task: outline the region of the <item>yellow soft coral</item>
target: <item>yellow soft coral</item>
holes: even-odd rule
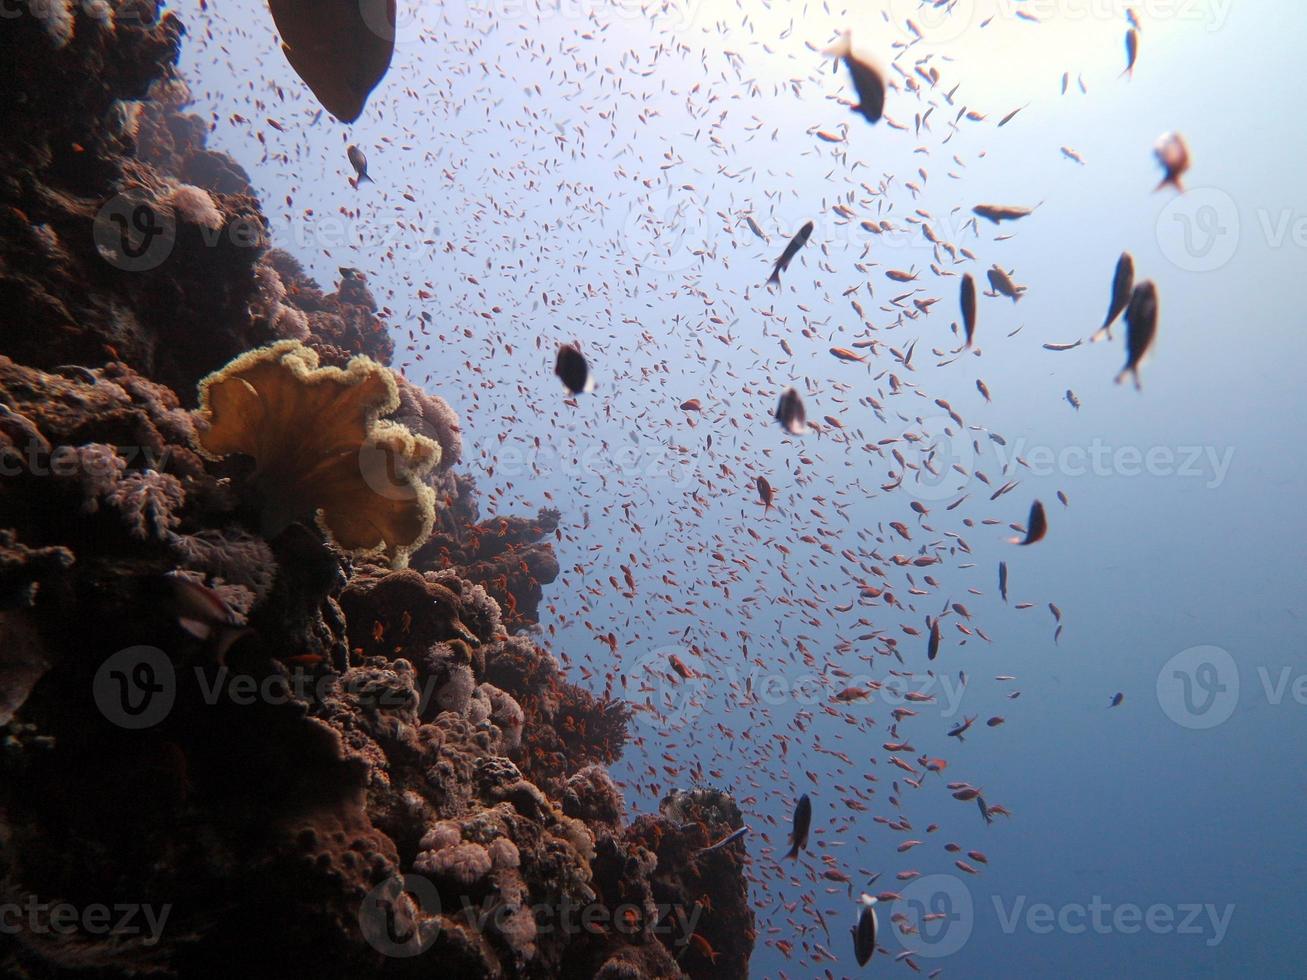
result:
[[[254,457],[257,466],[252,479],[261,496],[265,535],[275,535],[295,520],[313,515],[343,550],[360,553],[384,551],[399,568],[428,537],[434,520],[435,496],[422,479],[440,460],[439,444],[383,417],[400,404],[395,380],[390,370],[363,355],[353,358],[345,368],[319,368],[316,352],[292,340],[248,352],[201,381],[196,437],[199,449],[212,459],[236,452]]]

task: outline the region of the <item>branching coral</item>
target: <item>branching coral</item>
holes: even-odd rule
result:
[[[238,452],[253,457],[257,465],[252,480],[261,498],[264,534],[273,537],[297,519],[314,516],[342,549],[359,553],[385,551],[398,566],[426,540],[434,521],[434,494],[422,479],[441,458],[438,443],[382,418],[399,405],[392,372],[362,355],[351,360],[345,369],[319,367],[316,353],[292,340],[246,353],[201,382],[197,432],[198,447],[212,459]]]

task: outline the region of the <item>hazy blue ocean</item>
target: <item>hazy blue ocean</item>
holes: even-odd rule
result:
[[[619,775],[631,813],[652,810],[666,791],[700,782],[730,790],[744,810],[758,937],[751,970],[757,977],[854,975],[851,890],[902,894],[879,905],[882,949],[864,972],[906,974],[905,949],[922,972],[973,977],[1296,976],[1307,948],[1296,911],[1307,854],[1302,828],[1307,677],[1303,632],[1302,385],[1307,328],[1298,295],[1307,263],[1304,131],[1292,106],[1307,18],[1295,3],[1135,2],[1141,30],[1134,78],[1125,78],[1126,3],[958,0],[946,14],[902,0],[843,9],[830,4],[488,0],[403,11],[394,64],[363,118],[350,128],[323,117],[276,49],[272,22],[257,5],[178,5],[190,33],[182,58],[197,108],[215,117],[213,142],[248,167],[280,245],[329,285],[342,265],[364,270],[396,333],[398,367],[458,410],[486,514],[562,510],[561,578],[546,589],[541,641],[591,686],[643,702]],[[1157,342],[1140,390],[1112,381],[1124,360],[1123,339],[1052,352],[1099,327],[1122,250],[1160,294]],[[819,53],[846,27],[895,82],[877,126],[849,112],[849,74]],[[1029,290],[1019,301],[981,296],[975,355],[957,350],[958,278],[999,263]],[[580,341],[599,386],[571,407],[551,370],[557,343]],[[1163,188],[1152,144],[1165,131],[1182,132],[1193,155],[1183,195]],[[781,389],[797,386],[821,432],[789,437],[770,418]],[[813,799],[813,841],[798,864],[778,861],[798,793]],[[775,292],[762,285],[790,235],[808,218],[816,229]],[[1048,537],[1026,549],[1006,543],[1034,498],[1049,510]],[[945,782],[966,781],[1012,813],[986,826],[975,804],[952,799]],[[970,224],[979,203],[1039,206],[1017,222]],[[375,185],[351,188],[345,144],[365,147]],[[918,711],[897,729],[915,777],[890,765],[894,707]],[[929,446],[940,478],[912,469],[898,489],[881,489]],[[944,615],[940,658],[926,661],[926,617]],[[887,686],[847,705],[833,696],[870,678]],[[921,569],[893,564],[926,545],[944,561]],[[902,664],[860,638],[877,630],[897,640]],[[934,250],[913,217],[976,259]],[[858,596],[862,580],[889,587],[901,607]],[[763,474],[776,490],[766,515],[753,484]],[[890,693],[896,684],[934,699],[911,704]],[[1010,601],[998,598],[998,562],[1008,565]],[[921,772],[920,757],[947,759],[943,774]],[[866,364],[836,359],[832,346],[868,355]],[[896,230],[871,235],[862,221],[892,220]],[[976,715],[963,743],[945,733]],[[696,675],[673,680],[672,653]]]

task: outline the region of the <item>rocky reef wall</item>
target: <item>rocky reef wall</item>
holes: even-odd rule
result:
[[[0,27],[0,297],[0,903],[0,972],[14,977],[238,976],[745,977],[754,934],[740,845],[698,853],[741,823],[731,800],[712,789],[672,794],[658,813],[631,819],[607,768],[624,750],[628,707],[575,686],[531,637],[542,595],[559,573],[552,542],[561,515],[480,518],[473,479],[458,470],[462,434],[450,405],[389,369],[393,346],[362,271],[348,270],[328,293],[270,241],[250,176],[230,157],[206,146],[207,125],[186,111],[187,89],[173,68],[185,30],[151,0],[16,2]],[[333,484],[296,511],[317,461],[259,458],[257,446],[294,444],[294,413],[266,414],[289,397],[226,366],[278,342],[302,365],[293,395],[339,407],[326,378],[371,378],[379,394],[340,424],[359,427],[356,449],[401,437],[420,493],[394,506],[435,507],[421,537],[407,552],[348,547],[348,518],[373,504]],[[201,380],[223,370],[262,399],[251,452],[211,452],[220,413],[253,411],[230,392],[201,411]]]

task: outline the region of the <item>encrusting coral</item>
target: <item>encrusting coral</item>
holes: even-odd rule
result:
[[[294,520],[318,515],[321,525],[342,549],[358,553],[384,551],[400,566],[426,540],[434,521],[435,494],[422,479],[441,459],[439,443],[382,418],[400,406],[396,383],[390,371],[365,356],[354,357],[345,368],[319,367],[316,352],[292,339],[246,353],[201,382],[196,442],[211,459],[238,452],[254,458],[256,468],[250,480],[260,495],[264,534],[274,537]]]

